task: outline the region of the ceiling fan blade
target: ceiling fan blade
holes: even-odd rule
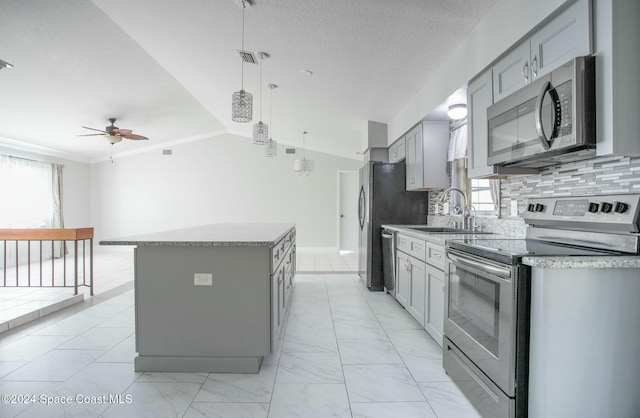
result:
[[[83,128],[95,131],[104,133],[108,133],[109,132],[99,129],[92,128],[90,127],[82,126],[82,128]]]
[[[123,135],[128,135],[132,133],[132,130],[128,129],[123,129],[117,128],[112,131],[114,134]]]
[[[148,138],[140,135],[132,134],[128,134],[124,135],[121,135],[125,138],[132,140],[148,140]]]
[[[106,134],[102,133],[98,133],[96,134],[86,134],[76,135],[79,136],[103,136]]]

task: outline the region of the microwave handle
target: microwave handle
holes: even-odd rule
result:
[[[551,147],[551,143],[544,131],[542,120],[542,106],[545,95],[552,89],[551,83],[547,80],[542,86],[538,94],[535,107],[535,123],[537,135],[540,142],[542,146],[545,150],[549,150]],[[554,132],[551,136],[554,137],[556,128],[554,122]]]

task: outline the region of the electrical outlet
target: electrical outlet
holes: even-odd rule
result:
[[[213,282],[213,275],[209,273],[195,273],[194,276],[194,285],[197,286],[212,286]]]
[[[518,215],[518,204],[517,200],[511,200],[511,211],[510,216],[515,217],[519,216]]]

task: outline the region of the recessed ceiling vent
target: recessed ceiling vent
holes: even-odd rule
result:
[[[258,62],[256,56],[253,52],[240,50],[239,49],[239,53],[243,62],[253,64],[258,64]]]

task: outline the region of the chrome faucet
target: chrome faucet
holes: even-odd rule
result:
[[[475,212],[475,208],[469,204],[467,197],[464,191],[458,188],[454,187],[450,187],[444,191],[440,198],[440,202],[444,202],[445,198],[453,191],[457,191],[463,196],[464,202],[464,206],[462,211],[463,221],[463,229],[470,230],[475,230],[475,217],[471,216],[471,210],[472,208]]]

